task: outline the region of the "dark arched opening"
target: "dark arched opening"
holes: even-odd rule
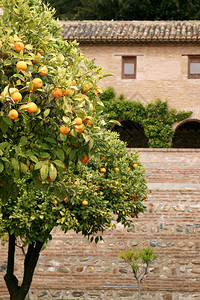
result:
[[[181,125],[176,129],[175,134],[172,141],[172,147],[175,148],[200,148],[200,122],[194,121],[189,121],[191,122],[187,122]]]
[[[115,125],[113,129],[111,130],[118,132],[120,135],[120,139],[125,142],[127,143],[127,147],[132,148],[148,148],[148,138],[145,136],[143,128],[137,123],[132,121],[126,120],[124,121],[122,121],[121,124],[122,126]]]

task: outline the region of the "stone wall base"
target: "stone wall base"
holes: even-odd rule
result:
[[[35,291],[32,295],[31,300],[48,300],[58,299],[69,300],[95,300],[93,299],[100,300],[138,300],[138,293],[136,289],[129,288],[117,289],[109,288],[111,289],[97,290],[81,290],[73,291],[75,290],[63,291],[57,291],[53,290],[53,291],[49,290]],[[145,300],[200,300],[200,292],[185,292],[165,290],[158,290],[154,289],[150,290],[144,288],[142,292],[142,299]],[[3,300],[10,299],[8,298],[3,298]]]

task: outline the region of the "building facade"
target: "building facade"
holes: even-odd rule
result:
[[[96,64],[102,66],[105,71],[114,75],[110,77],[106,77],[100,84],[104,87],[112,86],[116,92],[118,97],[122,92],[126,99],[139,101],[145,103],[159,98],[163,101],[168,100],[169,107],[181,110],[192,111],[193,113],[188,119],[174,125],[174,129],[179,129],[178,135],[180,132],[180,126],[186,122],[188,123],[181,129],[185,137],[185,132],[191,133],[195,135],[194,148],[200,147],[200,142],[198,138],[200,131],[200,98],[199,98],[200,86],[200,21],[65,21],[63,24],[63,35],[66,40],[77,40],[82,53],[88,58],[95,58]]]

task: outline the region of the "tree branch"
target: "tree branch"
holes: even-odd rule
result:
[[[141,277],[140,281],[142,281],[144,277],[148,272],[148,266],[150,265],[146,264],[144,273],[143,274]]]

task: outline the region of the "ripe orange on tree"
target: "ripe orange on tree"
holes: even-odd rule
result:
[[[22,96],[20,92],[14,92],[11,97],[12,97],[13,101],[16,102],[20,102],[22,100]]]
[[[49,182],[52,182],[51,178],[49,176],[45,179]]]
[[[88,89],[85,87],[83,87],[82,91],[83,95],[85,93],[87,93]]]
[[[63,170],[64,172],[67,168],[66,164],[65,167],[64,166]]]
[[[72,86],[76,86],[76,80],[73,80],[72,82]]]
[[[65,96],[65,95],[68,96],[69,94],[69,90],[64,88],[62,88],[62,95]]]
[[[9,112],[9,115],[10,119],[14,120],[18,118],[18,114],[17,110],[13,109]]]
[[[74,121],[76,124],[77,125],[81,125],[83,121],[82,120],[80,117],[76,117],[74,120]]]
[[[14,45],[15,50],[18,52],[19,52],[24,49],[24,44],[21,42],[16,42]]]
[[[69,134],[69,128],[67,126],[63,125],[61,126],[60,127],[60,133],[64,134],[65,136],[68,132]]]
[[[47,76],[48,72],[48,68],[45,66],[44,66],[40,68],[39,71],[39,75],[45,77],[43,76]]]
[[[34,102],[31,102],[27,103],[27,108],[26,109],[28,113],[32,113],[36,112],[38,108],[36,104]]]
[[[115,174],[116,173],[120,171],[119,168],[115,167],[114,170]]]
[[[16,64],[16,68],[21,71],[25,71],[27,69],[27,65],[26,62],[22,61],[20,61]]]
[[[135,195],[131,194],[131,198],[134,200],[137,200],[137,197]]]
[[[1,94],[2,97],[5,97],[4,92],[4,90]],[[9,93],[7,93],[6,96],[9,96]]]
[[[138,166],[135,162],[133,165],[134,168],[137,168]]]
[[[63,93],[62,95],[62,90],[58,88],[57,88],[53,90],[52,89],[52,94],[54,98],[58,98],[62,97]]]
[[[80,159],[83,164],[87,164],[88,163],[90,159],[88,155],[86,154],[85,156]]]
[[[41,88],[43,84],[43,83],[42,79],[38,78],[34,78],[32,81],[33,87],[35,90]]]
[[[100,171],[100,173],[105,174],[106,173],[106,169],[105,168],[101,168]]]
[[[84,123],[90,126],[93,126],[93,121],[92,123],[91,119],[87,119],[87,118],[88,117],[84,118]]]
[[[88,201],[87,200],[83,200],[82,203],[82,205],[87,206],[88,205]]]
[[[84,125],[82,124],[80,125],[75,125],[75,129],[79,132],[83,132],[84,130]]]

